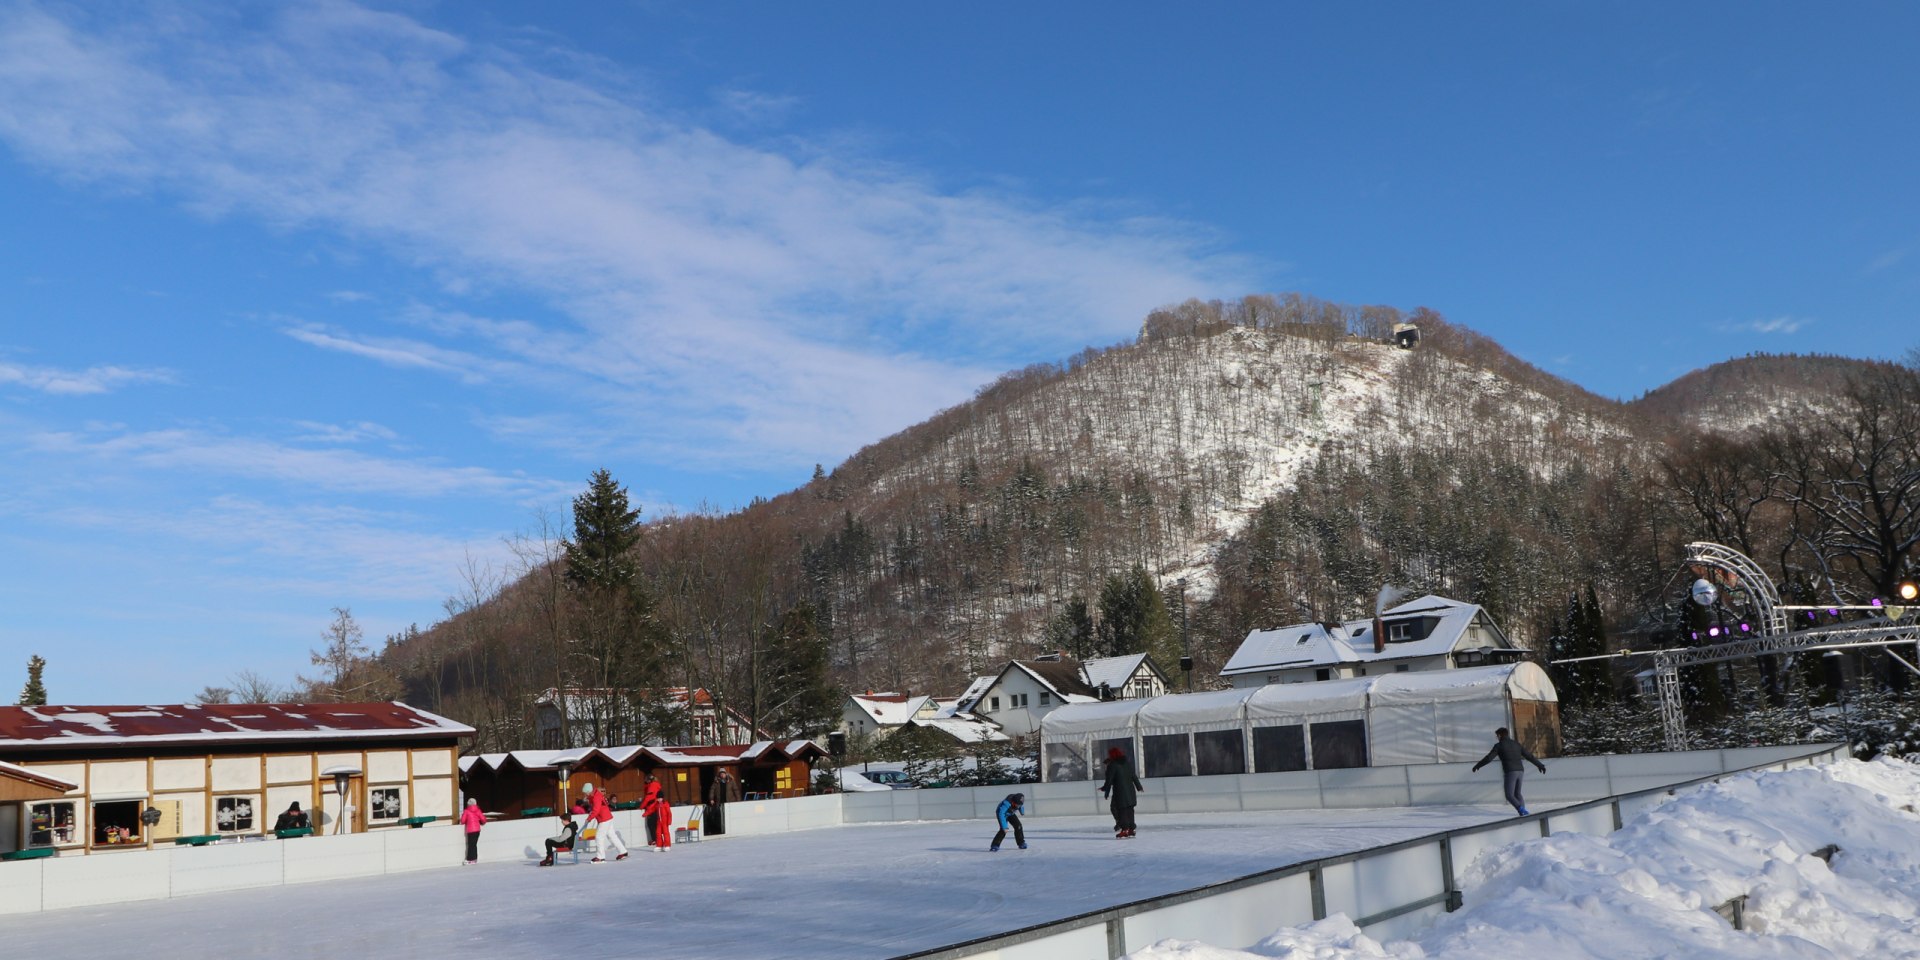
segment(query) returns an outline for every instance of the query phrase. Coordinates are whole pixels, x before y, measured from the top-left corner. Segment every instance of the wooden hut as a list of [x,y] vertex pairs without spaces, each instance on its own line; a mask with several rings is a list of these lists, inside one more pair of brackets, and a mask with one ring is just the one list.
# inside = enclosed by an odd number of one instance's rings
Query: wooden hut
[[[580,795],[582,785],[589,783],[621,802],[637,801],[644,794],[646,777],[656,776],[668,801],[677,807],[705,803],[719,770],[726,769],[739,784],[744,796],[773,798],[799,796],[809,793],[812,764],[826,752],[809,740],[789,740],[736,745],[659,747],[655,746],[594,747],[560,750],[528,750],[461,758],[460,766],[464,789],[488,811],[520,816],[527,811],[558,811]],[[567,778],[564,794],[561,780],[563,767]]]

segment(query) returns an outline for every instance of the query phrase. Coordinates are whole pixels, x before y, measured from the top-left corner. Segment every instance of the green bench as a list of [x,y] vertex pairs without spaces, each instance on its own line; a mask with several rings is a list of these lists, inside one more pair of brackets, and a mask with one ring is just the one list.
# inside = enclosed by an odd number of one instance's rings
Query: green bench
[[611,809],[620,811],[633,810],[638,810],[641,805],[641,801],[621,801],[613,804]]
[[288,839],[300,837],[311,836],[314,832],[312,827],[302,827],[298,828],[290,828],[274,831],[276,837],[280,839]]
[[537,807],[522,809],[520,816],[523,818],[552,815],[553,811],[552,807]]
[[416,816],[414,817],[404,818],[398,821],[399,824],[404,825],[410,828],[419,828],[438,819],[438,816]]
[[56,852],[54,847],[40,847],[0,853],[0,861],[28,860],[53,857]]
[[203,846],[223,839],[220,835],[214,835],[202,835],[178,837],[173,841],[175,845]]

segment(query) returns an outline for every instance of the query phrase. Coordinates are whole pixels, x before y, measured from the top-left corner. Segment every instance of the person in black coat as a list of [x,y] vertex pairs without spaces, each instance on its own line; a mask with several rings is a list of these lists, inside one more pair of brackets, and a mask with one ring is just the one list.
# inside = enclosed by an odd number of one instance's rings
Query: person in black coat
[[1104,784],[1099,791],[1110,800],[1110,809],[1114,818],[1116,838],[1129,838],[1135,835],[1137,827],[1133,811],[1137,803],[1137,793],[1144,786],[1134,773],[1124,753],[1117,746],[1109,750]]
[[570,851],[577,840],[579,828],[572,816],[562,816],[563,826],[560,834],[544,840],[546,856],[538,865],[543,866],[550,866],[554,864],[557,852]]
[[1486,756],[1471,769],[1477,771],[1497,757],[1500,761],[1504,776],[1504,789],[1507,802],[1512,805],[1520,816],[1529,815],[1524,803],[1521,788],[1525,762],[1532,762],[1544,776],[1546,767],[1516,740],[1510,739],[1508,728],[1496,728],[1496,743]]
[[294,801],[287,810],[278,816],[274,828],[276,832],[284,830],[309,828],[310,824],[308,815],[302,810],[299,801]]

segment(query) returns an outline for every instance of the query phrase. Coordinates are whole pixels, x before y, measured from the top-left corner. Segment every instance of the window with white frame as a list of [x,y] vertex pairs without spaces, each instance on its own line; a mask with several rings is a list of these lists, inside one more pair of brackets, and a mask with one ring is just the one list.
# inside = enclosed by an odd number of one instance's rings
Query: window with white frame
[[215,798],[214,820],[217,832],[226,833],[254,832],[256,823],[257,798],[252,796],[229,796]]
[[402,791],[399,787],[374,788],[369,792],[370,822],[397,821],[403,816]]
[[999,711],[1000,707],[1000,697],[997,696],[989,698],[989,712]]
[[74,801],[54,801],[32,804],[30,809],[27,846],[32,847],[56,846],[74,843],[78,840],[76,818],[77,806]]

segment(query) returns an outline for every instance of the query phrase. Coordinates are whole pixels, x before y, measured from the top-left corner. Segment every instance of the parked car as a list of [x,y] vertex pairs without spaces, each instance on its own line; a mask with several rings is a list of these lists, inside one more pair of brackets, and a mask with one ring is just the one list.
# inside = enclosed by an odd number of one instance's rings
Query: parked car
[[894,789],[912,789],[916,787],[907,777],[903,771],[893,770],[869,770],[861,775],[866,779],[874,783],[882,784]]

